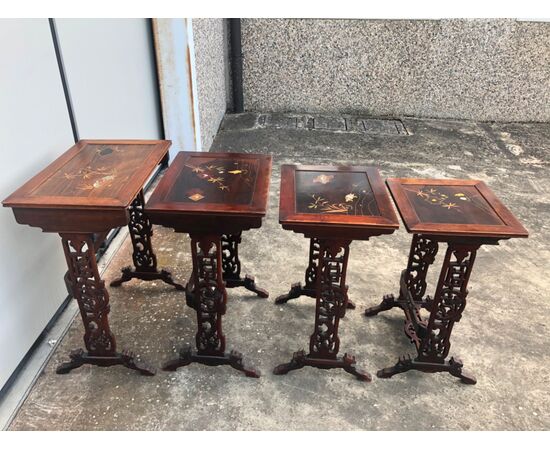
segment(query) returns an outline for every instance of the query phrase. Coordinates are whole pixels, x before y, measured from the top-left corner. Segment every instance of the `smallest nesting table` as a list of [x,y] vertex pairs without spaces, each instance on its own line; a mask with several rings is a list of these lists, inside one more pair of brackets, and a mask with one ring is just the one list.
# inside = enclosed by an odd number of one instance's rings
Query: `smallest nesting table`
[[309,262],[305,278],[306,283],[304,288],[295,283],[288,294],[279,297],[276,302],[283,303],[302,294],[316,297],[316,308],[314,330],[309,342],[309,355],[302,351],[296,352],[290,362],[276,367],[274,373],[280,375],[308,366],[324,369],[341,368],[363,381],[371,381],[370,374],[357,370],[354,356],[347,354],[338,359],[339,343],[338,328],[340,319],[344,317],[349,301],[347,293],[346,275],[350,244],[354,239],[367,240],[373,236],[393,233],[399,226],[388,194],[376,168],[351,166],[308,166],[282,165],[280,207],[280,222],[283,228],[302,234],[311,239],[310,245]]
[[[459,321],[466,305],[467,287],[477,251],[482,244],[498,244],[499,240],[517,237],[528,237],[528,232],[482,181],[451,179],[447,180],[427,179],[388,179],[387,183],[408,232],[413,234],[408,263],[401,275],[399,296],[386,295],[379,306],[368,308],[364,314],[372,316],[396,306],[405,312],[405,333],[416,346],[417,355],[414,359],[409,355],[401,357],[396,365],[380,370],[377,377],[386,378],[412,369],[426,372],[447,372],[468,384],[476,384],[475,378],[464,371],[462,361],[454,356],[446,361],[450,348],[450,339],[454,324]],[[434,297],[424,296],[427,287],[426,276],[442,242],[448,243]],[[428,317],[422,316],[422,308],[429,312]]]
[[196,362],[214,366],[229,365],[251,377],[259,377],[259,371],[244,366],[240,352],[225,353],[225,337],[222,330],[222,317],[225,313],[227,300],[226,287],[242,286],[264,298],[268,296],[267,291],[257,287],[252,277],[240,277],[241,265],[238,254],[238,245],[241,241],[241,232],[253,228],[259,228],[266,213],[271,165],[271,155],[250,154],[197,152],[179,152],[148,201],[146,211],[152,222],[171,228],[180,233],[190,233],[193,271],[186,288],[187,304],[197,312],[196,352],[189,347],[182,349],[178,358],[166,363],[162,369],[171,370]]

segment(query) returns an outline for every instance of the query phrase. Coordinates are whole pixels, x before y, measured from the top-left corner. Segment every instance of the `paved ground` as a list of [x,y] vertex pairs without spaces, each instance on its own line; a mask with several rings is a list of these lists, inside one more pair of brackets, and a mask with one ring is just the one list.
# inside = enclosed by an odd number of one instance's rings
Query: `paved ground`
[[[412,135],[378,136],[355,133],[271,129],[254,126],[256,116],[232,117],[214,141],[213,150],[273,153],[274,163],[269,212],[263,228],[245,233],[241,252],[244,269],[272,294],[268,301],[251,297],[242,288],[230,290],[228,314],[224,317],[228,348],[237,348],[264,374],[259,380],[249,379],[228,367],[189,366],[174,373],[159,372],[154,378],[143,377],[121,367],[110,368],[84,367],[60,377],[53,371],[71,349],[81,345],[81,322],[76,320],[10,427],[17,430],[174,430],[179,429],[362,430],[542,430],[550,427],[549,287],[550,251],[549,124],[489,124],[447,121],[403,120]],[[308,243],[302,236],[282,230],[277,223],[280,163],[300,163],[356,163],[377,165],[384,176],[477,178],[486,181],[532,233],[530,239],[510,241],[480,250],[470,285],[469,303],[461,322],[456,326],[451,354],[460,355],[468,369],[478,377],[478,385],[466,386],[447,374],[406,373],[389,380],[376,379],[368,385],[339,370],[323,371],[308,367],[280,378],[270,373],[275,364],[287,361],[294,350],[307,346],[315,304],[305,297],[283,307],[275,306],[271,299],[302,278],[306,263]],[[359,307],[346,315],[341,324],[341,350],[356,354],[359,365],[374,374],[377,369],[394,363],[399,355],[414,350],[402,332],[402,313],[396,310],[368,320],[360,312],[368,305],[377,304],[383,294],[396,291],[400,271],[405,266],[410,238],[403,228],[393,235],[352,244],[348,277],[350,296]],[[131,347],[156,366],[172,356],[181,344],[194,342],[194,312],[185,306],[182,294],[163,284],[132,281],[120,289],[111,289],[112,325],[121,346]],[[161,266],[170,268],[179,280],[186,280],[190,271],[188,238],[156,227],[154,241]],[[108,282],[130,261],[130,244],[128,239],[106,272]]]

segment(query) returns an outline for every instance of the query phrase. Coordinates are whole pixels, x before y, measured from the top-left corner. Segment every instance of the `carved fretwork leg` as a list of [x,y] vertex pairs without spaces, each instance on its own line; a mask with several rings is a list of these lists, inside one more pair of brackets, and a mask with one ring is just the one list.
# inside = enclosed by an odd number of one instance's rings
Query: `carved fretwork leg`
[[[305,273],[305,284],[303,285],[299,282],[292,284],[289,293],[278,296],[275,300],[275,304],[282,304],[287,303],[290,299],[295,299],[301,296],[307,296],[312,298],[316,298],[316,281],[318,264],[320,247],[319,240],[316,238],[310,238],[309,263]],[[348,299],[347,308],[350,309],[355,309],[355,305],[352,301]]]
[[420,306],[425,306],[426,302],[430,301],[429,297],[425,299],[423,298],[426,290],[426,277],[430,266],[433,262],[438,251],[438,243],[422,235],[414,234],[410,250],[407,268],[402,272],[400,292],[397,301],[392,294],[385,295],[380,305],[374,307],[370,307],[365,310],[365,316],[374,316],[381,312],[386,311],[394,307],[398,307],[403,308],[403,304],[407,301],[407,290],[415,302]]
[[[267,298],[269,295],[268,291],[257,286],[254,277],[247,275],[243,278],[241,276],[241,263],[238,254],[238,246],[241,242],[241,233],[236,234],[225,234],[221,236],[222,262],[222,274],[226,288],[243,287],[255,293],[262,298]],[[186,286],[186,303],[190,308],[195,308],[193,277],[192,275]]]
[[129,208],[130,216],[130,220],[128,226],[133,248],[133,253],[132,257],[135,268],[135,271],[129,266],[123,268],[121,278],[111,281],[110,286],[115,287],[119,286],[123,283],[135,278],[147,281],[152,280],[160,280],[168,284],[172,285],[179,290],[183,290],[185,287],[173,281],[171,273],[165,270],[158,271],[157,266],[157,259],[152,247],[151,240],[153,232],[151,223],[144,211],[144,198],[143,191],[140,191]]
[[173,371],[180,367],[189,365],[192,361],[214,366],[221,365],[229,365],[234,368],[245,373],[247,377],[260,377],[260,372],[252,368],[245,367],[242,362],[242,355],[235,351],[225,354],[225,339],[222,328],[222,317],[225,313],[227,300],[225,286],[222,273],[222,247],[220,235],[191,235],[191,241],[193,264],[192,285],[195,310],[197,315],[196,351],[186,348],[182,349],[178,358],[164,363],[163,370]]
[[350,241],[318,240],[319,249],[316,279],[316,314],[314,331],[310,339],[309,354],[305,355],[304,351],[296,352],[289,363],[280,365],[274,369],[274,373],[281,375],[306,366],[310,366],[324,369],[337,368],[342,368],[347,372],[353,374],[361,381],[371,381],[369,373],[359,371],[355,366],[355,358],[345,353],[342,358],[338,358],[339,345],[338,328],[340,318],[344,317],[348,301],[345,281]]
[[85,329],[84,340],[87,352],[81,349],[73,351],[70,355],[71,361],[58,366],[57,373],[64,374],[84,364],[91,364],[101,366],[123,365],[129,368],[136,370],[145,375],[154,375],[155,371],[152,367],[135,359],[134,354],[128,351],[117,353],[115,337],[110,329],[108,320],[109,306],[109,296],[104,284],[99,275],[95,254],[93,236],[85,234],[61,234],[63,246],[69,270],[66,276],[66,280],[70,286],[70,291],[77,300]]
[[262,298],[266,298],[270,295],[266,290],[256,286],[254,277],[247,275],[243,278],[241,276],[241,263],[238,254],[238,246],[241,242],[241,233],[236,234],[225,234],[221,236],[222,256],[222,265],[223,277],[227,288],[239,287],[241,286],[255,293]]
[[407,319],[410,336],[417,346],[418,354],[414,361],[410,356],[402,357],[396,365],[379,371],[378,376],[382,378],[388,378],[396,374],[411,370],[418,370],[426,372],[448,372],[467,384],[476,384],[475,378],[465,372],[461,360],[455,357],[446,361],[450,348],[450,338],[454,324],[459,321],[466,305],[467,285],[479,245],[456,244],[451,242],[448,246],[445,256],[434,298],[428,301],[425,307],[431,312],[428,321],[421,324],[415,323],[414,317],[411,312],[414,305],[408,305]]

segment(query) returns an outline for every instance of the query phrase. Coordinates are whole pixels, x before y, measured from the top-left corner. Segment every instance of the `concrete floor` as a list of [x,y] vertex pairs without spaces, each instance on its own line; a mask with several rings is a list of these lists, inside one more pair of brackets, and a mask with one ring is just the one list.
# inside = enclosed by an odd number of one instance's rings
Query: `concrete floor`
[[[212,150],[272,153],[274,160],[269,212],[262,228],[245,233],[240,251],[244,269],[272,294],[268,300],[252,297],[242,288],[229,290],[228,311],[224,319],[228,348],[241,350],[248,362],[263,370],[261,379],[250,379],[228,367],[210,367],[194,364],[173,373],[160,371],[155,377],[144,377],[122,367],[102,368],[85,366],[65,376],[55,375],[55,369],[71,349],[82,345],[80,318],[76,320],[10,426],[14,430],[468,430],[544,430],[550,427],[549,287],[550,251],[549,124],[502,124],[404,119],[411,136],[369,136],[363,134],[253,128],[254,116],[232,117],[215,139]],[[404,373],[389,380],[374,379],[372,383],[362,383],[340,370],[325,371],[307,368],[277,377],[270,370],[307,345],[314,313],[314,300],[304,297],[284,306],[273,305],[273,298],[287,290],[291,282],[302,280],[307,260],[308,242],[302,236],[281,229],[278,223],[279,166],[284,163],[352,163],[378,166],[384,176],[472,178],[484,180],[532,233],[529,239],[513,240],[480,249],[471,279],[469,302],[462,319],[453,332],[451,355],[459,355],[479,383],[468,387],[447,374]],[[393,235],[352,244],[348,278],[350,296],[359,306],[341,321],[341,351],[356,354],[358,365],[374,374],[378,369],[395,363],[399,355],[415,350],[404,335],[402,311],[394,310],[368,320],[361,313],[366,306],[378,303],[384,293],[396,292],[399,274],[405,265],[411,236],[402,228]],[[158,368],[180,345],[194,342],[195,314],[185,306],[183,294],[164,284],[133,281],[117,289],[111,289],[111,323],[120,347],[130,347]],[[180,281],[186,280],[190,272],[189,239],[157,226],[153,240],[161,267],[169,268]],[[109,282],[130,259],[130,243],[128,238],[104,276]],[[433,283],[437,270],[429,278]]]

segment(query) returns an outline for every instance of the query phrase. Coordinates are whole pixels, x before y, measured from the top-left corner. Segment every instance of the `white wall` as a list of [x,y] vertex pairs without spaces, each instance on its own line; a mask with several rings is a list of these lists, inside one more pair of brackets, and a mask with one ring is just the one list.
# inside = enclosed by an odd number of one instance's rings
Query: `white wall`
[[[81,138],[140,138],[157,139],[161,137],[160,113],[150,30],[146,19],[86,19],[82,20],[58,19],[56,23],[77,125]],[[47,19],[27,20],[0,20],[0,140],[0,201],[74,144],[69,117],[49,26]],[[0,207],[0,246],[2,253],[0,260],[0,389],[7,380],[67,295],[63,280],[66,267],[59,236],[17,224],[10,209]]]
[[154,51],[149,23],[146,19],[55,19],[69,87],[80,138],[113,139],[160,139],[162,128],[154,61]]
[[[2,65],[0,78],[0,200],[6,197],[28,179],[48,164],[74,143],[48,22],[46,19],[26,20],[0,20],[0,58]],[[60,238],[56,235],[43,233],[38,229],[17,224],[10,208],[0,208],[0,246],[2,254],[0,261],[0,388],[4,384],[67,295],[62,276],[66,269]]]

